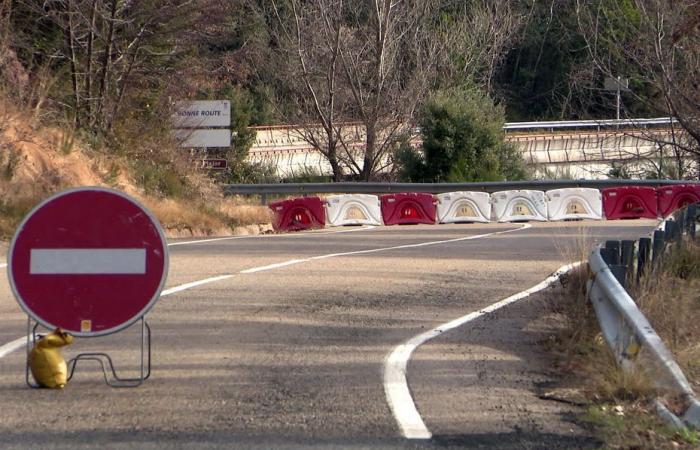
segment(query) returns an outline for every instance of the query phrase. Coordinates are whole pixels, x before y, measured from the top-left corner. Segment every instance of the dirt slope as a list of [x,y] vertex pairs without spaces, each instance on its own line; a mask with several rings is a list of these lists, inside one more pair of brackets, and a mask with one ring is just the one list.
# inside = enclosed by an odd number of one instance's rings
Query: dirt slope
[[120,190],[136,198],[149,207],[160,220],[169,236],[202,235],[251,234],[269,229],[270,216],[267,208],[240,200],[224,199],[214,185],[202,175],[194,172],[191,176],[207,201],[197,200],[169,199],[147,195],[135,182],[126,161],[103,150],[99,151],[93,150],[76,138],[74,134],[58,128],[41,126],[24,112],[19,111],[5,100],[0,100],[0,239],[7,239],[20,219],[36,204],[53,193],[69,188],[84,186],[103,186]]

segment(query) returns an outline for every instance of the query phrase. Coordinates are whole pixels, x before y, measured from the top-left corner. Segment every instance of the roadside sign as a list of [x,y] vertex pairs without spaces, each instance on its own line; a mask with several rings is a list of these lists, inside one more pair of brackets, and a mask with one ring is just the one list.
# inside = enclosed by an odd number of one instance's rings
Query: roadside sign
[[180,146],[183,147],[201,148],[224,147],[231,147],[231,130],[227,129],[178,129],[174,131],[176,140],[181,141]]
[[201,159],[195,161],[196,167],[207,170],[225,170],[228,166],[226,159]]
[[173,126],[176,128],[194,128],[217,127],[228,127],[231,123],[231,116],[230,112],[231,108],[229,100],[206,100],[204,101],[184,101],[175,103],[174,111],[172,117]]
[[44,201],[25,217],[12,240],[8,256],[8,276],[13,293],[23,310],[37,322],[49,328],[59,327],[77,336],[96,336],[110,334],[127,327],[145,315],[158,299],[167,277],[168,251],[163,232],[157,220],[143,207],[125,194],[105,188],[91,187],[64,191]]

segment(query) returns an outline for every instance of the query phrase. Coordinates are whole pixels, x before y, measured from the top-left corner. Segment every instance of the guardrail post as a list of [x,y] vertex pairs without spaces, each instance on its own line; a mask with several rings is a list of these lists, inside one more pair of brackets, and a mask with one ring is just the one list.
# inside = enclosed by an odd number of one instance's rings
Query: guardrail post
[[261,196],[261,201],[262,205],[267,205],[268,200],[267,198],[267,194],[263,193]]
[[692,205],[688,206],[686,213],[687,219],[687,229],[692,238],[695,239],[696,233],[696,227],[697,207],[697,203]]
[[653,237],[653,250],[652,261],[654,265],[658,264],[659,259],[663,253],[665,246],[665,232],[662,230],[655,230]]
[[610,270],[622,287],[625,288],[627,287],[627,267],[623,265],[609,265]]
[[627,271],[629,277],[633,272],[634,264],[634,260],[635,242],[631,240],[622,240],[621,243],[621,265],[625,266]]
[[675,220],[670,220],[665,223],[665,227],[664,232],[666,241],[672,242],[676,242],[679,240],[680,232],[679,223]]
[[652,242],[651,238],[640,238],[639,241],[638,251],[637,270],[637,282],[641,278],[645,271],[651,255]]
[[605,242],[605,249],[610,252],[611,261],[605,261],[608,262],[608,265],[620,265],[620,241],[615,241],[611,240]]
[[680,229],[681,236],[687,232],[688,228],[689,218],[688,210],[689,209],[685,208],[681,211],[679,219]]
[[605,263],[609,266],[614,263],[614,252],[611,250],[603,247],[599,249],[601,257]]

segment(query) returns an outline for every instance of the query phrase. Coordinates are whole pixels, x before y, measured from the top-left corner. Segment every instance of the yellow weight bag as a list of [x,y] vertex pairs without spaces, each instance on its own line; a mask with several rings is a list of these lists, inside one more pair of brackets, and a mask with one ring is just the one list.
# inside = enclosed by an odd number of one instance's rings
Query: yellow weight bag
[[40,339],[32,349],[29,356],[29,365],[33,376],[40,386],[48,388],[63,388],[67,382],[67,365],[59,349],[64,346],[72,343],[73,337],[67,333],[58,328],[56,330]]

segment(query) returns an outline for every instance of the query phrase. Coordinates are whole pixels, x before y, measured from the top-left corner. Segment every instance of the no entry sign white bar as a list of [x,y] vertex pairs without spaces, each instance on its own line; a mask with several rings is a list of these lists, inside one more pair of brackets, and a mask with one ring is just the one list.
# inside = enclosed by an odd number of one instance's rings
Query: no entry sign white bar
[[37,275],[82,274],[146,274],[146,249],[139,249],[32,249],[30,253],[30,274]]

